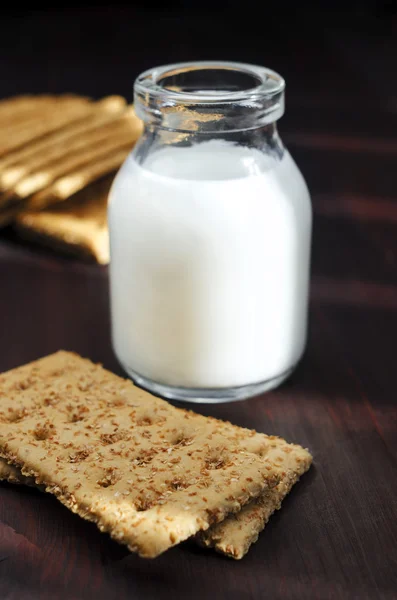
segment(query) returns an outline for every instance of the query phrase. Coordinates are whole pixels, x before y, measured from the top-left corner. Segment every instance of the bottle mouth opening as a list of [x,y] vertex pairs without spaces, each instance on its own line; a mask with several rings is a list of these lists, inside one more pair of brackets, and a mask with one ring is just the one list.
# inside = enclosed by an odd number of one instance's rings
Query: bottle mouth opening
[[193,130],[189,123],[170,123],[168,118],[172,112],[176,121],[175,114],[188,112],[195,117],[196,125],[193,129],[197,129],[197,120],[200,114],[205,117],[200,121],[206,123],[205,130],[211,131],[210,121],[219,123],[215,129],[234,130],[235,127],[245,129],[259,126],[257,122],[249,126],[242,126],[242,122],[231,124],[231,117],[236,117],[249,119],[250,115],[257,121],[267,124],[279,118],[284,112],[284,93],[285,83],[282,77],[272,70],[263,67],[241,63],[209,61],[182,63],[157,67],[144,72],[135,81],[134,92],[137,114],[146,122],[157,122],[158,126],[187,131]]
[[253,96],[268,97],[281,93],[285,87],[285,83],[282,77],[275,72],[262,67],[241,63],[204,61],[197,63],[182,63],[159,67],[146,71],[139,76],[135,83],[135,92],[145,91],[155,95],[167,95],[168,99],[183,102],[206,103],[235,102],[239,99],[246,99]]

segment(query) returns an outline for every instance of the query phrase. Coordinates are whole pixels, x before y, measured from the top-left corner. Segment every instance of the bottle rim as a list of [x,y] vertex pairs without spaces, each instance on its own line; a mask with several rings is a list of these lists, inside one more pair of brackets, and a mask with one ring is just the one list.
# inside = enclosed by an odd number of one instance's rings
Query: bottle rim
[[284,97],[285,81],[278,73],[265,67],[243,63],[224,61],[199,61],[178,63],[156,67],[145,71],[138,76],[134,85],[134,100],[137,113],[146,123],[153,123],[160,127],[181,131],[195,131],[199,129],[205,132],[225,130],[229,131],[255,128],[272,122],[281,117],[284,112]]

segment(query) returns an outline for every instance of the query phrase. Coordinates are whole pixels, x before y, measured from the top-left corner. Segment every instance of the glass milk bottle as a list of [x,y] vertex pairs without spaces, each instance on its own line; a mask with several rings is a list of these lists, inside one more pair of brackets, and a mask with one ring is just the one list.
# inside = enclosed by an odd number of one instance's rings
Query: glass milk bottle
[[109,217],[111,252],[110,278],[113,348],[124,369],[137,384],[166,398],[198,402],[216,402],[243,399],[278,386],[292,372],[302,355],[306,340],[309,271],[312,216],[310,198],[304,179],[278,135],[276,123],[284,111],[284,81],[277,73],[265,68],[245,64],[221,62],[172,64],[145,72],[135,81],[135,109],[146,125],[143,135],[116,177],[110,194]]

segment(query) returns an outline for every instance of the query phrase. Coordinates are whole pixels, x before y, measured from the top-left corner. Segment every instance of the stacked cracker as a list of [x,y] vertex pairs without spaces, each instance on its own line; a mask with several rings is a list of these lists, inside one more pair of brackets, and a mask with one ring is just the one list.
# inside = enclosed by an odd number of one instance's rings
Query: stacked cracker
[[268,436],[177,408],[137,388],[133,384],[74,354],[63,351],[0,375],[0,477],[11,481],[41,485],[75,513],[97,524],[99,528],[144,557],[154,557],[191,536],[196,536],[197,541],[235,558],[241,558],[257,538],[270,516],[300,476],[309,468],[312,458],[308,451],[273,436]]
[[106,218],[107,198],[112,179],[141,133],[142,125],[131,107],[120,96],[111,96],[95,102],[87,98],[70,95],[58,96],[23,96],[0,102],[0,227],[14,222],[21,235],[79,255],[89,257],[103,264],[109,263],[108,236]]

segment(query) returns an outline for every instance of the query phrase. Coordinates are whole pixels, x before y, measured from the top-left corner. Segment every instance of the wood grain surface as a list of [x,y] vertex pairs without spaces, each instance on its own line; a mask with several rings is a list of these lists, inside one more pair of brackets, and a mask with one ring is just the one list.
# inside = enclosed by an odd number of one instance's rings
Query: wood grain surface
[[[397,25],[390,12],[352,15],[350,20],[303,21],[296,32],[292,18],[287,34],[276,18],[270,38],[251,18],[250,35],[239,39],[240,20],[228,21],[222,32],[204,14],[189,21],[190,29],[173,13],[152,23],[148,13],[98,10],[94,20],[88,9],[78,14],[29,13],[22,20],[9,16],[2,37],[9,58],[0,68],[0,94],[71,91],[94,94],[121,93],[131,96],[132,80],[139,71],[154,64],[183,59],[221,57],[264,63],[280,71],[288,79],[287,112],[279,127],[282,135],[306,177],[314,199],[314,229],[309,341],[304,359],[290,380],[278,390],[248,401],[224,405],[195,407],[204,414],[209,414],[308,446],[315,458],[314,466],[294,489],[245,559],[237,563],[187,542],[152,561],[139,559],[60,505],[55,498],[21,486],[0,484],[0,599],[5,600],[89,600],[198,599],[235,600],[354,599],[397,599],[397,363],[397,86],[395,77]],[[6,370],[61,348],[73,350],[121,374],[110,345],[107,269],[63,258],[18,242],[10,231],[0,234],[0,371]],[[135,35],[131,37],[128,22],[133,16]],[[171,25],[178,33],[177,42],[170,32]],[[204,24],[208,43],[202,46]],[[222,52],[217,52],[217,41],[222,40]],[[372,67],[363,69],[361,57]]]

